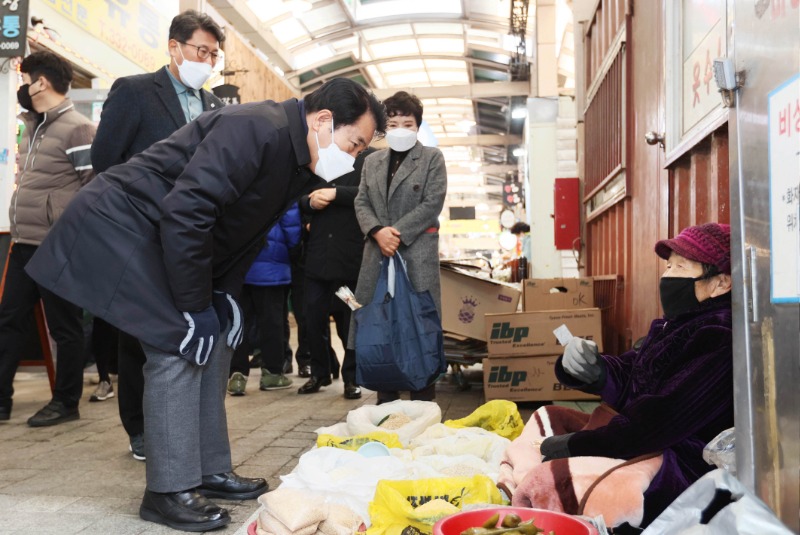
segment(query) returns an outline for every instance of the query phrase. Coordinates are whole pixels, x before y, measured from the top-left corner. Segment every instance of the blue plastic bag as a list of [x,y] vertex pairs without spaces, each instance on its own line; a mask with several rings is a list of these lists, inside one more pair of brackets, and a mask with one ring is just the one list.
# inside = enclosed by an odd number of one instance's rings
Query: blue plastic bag
[[[359,385],[374,391],[418,391],[433,383],[447,368],[443,347],[443,337],[440,317],[429,291],[417,292],[412,287],[403,262],[399,254],[384,258],[372,302],[355,311],[353,317],[355,322],[356,380]],[[390,266],[394,263],[394,277],[390,277]]]

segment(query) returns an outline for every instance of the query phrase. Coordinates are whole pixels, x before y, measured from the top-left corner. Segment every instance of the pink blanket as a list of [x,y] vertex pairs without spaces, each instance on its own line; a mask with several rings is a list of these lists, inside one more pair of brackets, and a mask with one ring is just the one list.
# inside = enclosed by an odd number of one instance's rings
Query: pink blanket
[[612,410],[602,405],[591,415],[559,406],[545,406],[534,412],[520,436],[508,446],[501,464],[498,486],[511,497],[513,506],[533,507],[571,514],[602,515],[608,527],[618,526],[626,522],[633,526],[639,526],[643,517],[644,492],[661,467],[663,457],[659,454],[627,461],[602,457],[575,457],[542,463],[538,445],[545,437],[598,427],[605,424],[614,414]]

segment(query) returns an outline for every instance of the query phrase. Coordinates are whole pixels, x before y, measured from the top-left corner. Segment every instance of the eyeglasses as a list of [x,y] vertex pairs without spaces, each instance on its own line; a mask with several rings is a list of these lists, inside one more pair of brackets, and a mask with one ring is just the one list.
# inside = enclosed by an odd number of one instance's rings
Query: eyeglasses
[[198,58],[202,60],[207,60],[210,56],[214,64],[220,59],[224,57],[222,51],[216,52],[211,52],[205,45],[200,45],[200,46],[185,42],[178,42],[182,44],[196,48]]

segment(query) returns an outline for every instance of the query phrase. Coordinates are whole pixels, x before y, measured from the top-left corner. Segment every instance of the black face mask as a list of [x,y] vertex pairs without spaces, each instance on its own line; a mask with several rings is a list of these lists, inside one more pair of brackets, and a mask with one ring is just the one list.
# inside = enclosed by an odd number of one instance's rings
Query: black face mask
[[695,291],[695,282],[708,278],[706,275],[696,278],[668,277],[662,277],[660,280],[660,298],[665,317],[671,320],[682,314],[698,310],[700,306],[700,302],[697,299]]
[[32,100],[32,96],[33,96],[43,91],[43,89],[37,92],[32,95],[28,92],[31,84],[24,84],[19,87],[17,94],[17,99],[20,105],[21,106],[28,111],[36,113],[36,111],[33,106]]

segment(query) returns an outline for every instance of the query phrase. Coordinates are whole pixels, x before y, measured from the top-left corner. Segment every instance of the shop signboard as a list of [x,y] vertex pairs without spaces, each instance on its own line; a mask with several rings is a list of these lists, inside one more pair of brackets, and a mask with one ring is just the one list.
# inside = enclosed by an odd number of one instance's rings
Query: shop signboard
[[25,42],[27,31],[28,9],[29,5],[28,0],[0,0],[0,57],[11,57],[24,56],[25,52]]
[[769,138],[768,142],[769,160],[770,195],[771,271],[771,302],[776,303],[800,303],[800,78],[799,73],[768,94],[769,126]]
[[225,105],[240,104],[239,86],[228,84],[224,84],[212,88],[213,94],[221,100]]
[[48,5],[82,29],[110,46],[135,63],[150,71],[156,70],[167,62],[166,49],[169,25],[172,17],[153,4],[144,0],[42,0],[44,4]]

